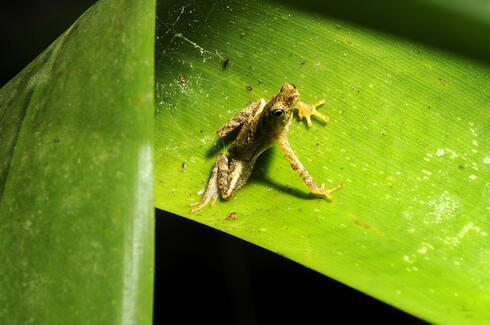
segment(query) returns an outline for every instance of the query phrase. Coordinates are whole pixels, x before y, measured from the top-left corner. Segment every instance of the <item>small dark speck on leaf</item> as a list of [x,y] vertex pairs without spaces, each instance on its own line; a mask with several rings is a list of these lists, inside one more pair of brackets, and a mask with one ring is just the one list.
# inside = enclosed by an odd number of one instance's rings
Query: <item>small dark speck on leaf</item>
[[306,60],[302,60],[301,63],[301,65],[304,65],[306,62]]
[[200,132],[201,133],[203,133],[205,131],[201,129]]
[[458,169],[463,170],[466,168],[462,165],[460,165],[459,164]]
[[448,80],[447,82],[446,80],[442,78],[438,78],[438,80],[439,80],[441,84],[446,85],[448,84]]
[[180,72],[179,74],[179,78],[184,89],[184,90],[188,88],[187,82],[183,75]]
[[316,146],[319,146],[319,143],[316,143]]
[[53,140],[54,143],[58,143],[61,141],[57,138],[56,138],[54,139]]
[[359,226],[365,229],[370,229],[371,227],[370,225],[358,220],[355,220],[354,223]]
[[233,212],[225,218],[228,220],[236,220],[237,218],[237,213],[235,212]]
[[431,109],[431,106],[429,104],[428,109]]
[[264,82],[260,79],[259,78],[258,83],[259,85],[263,83]]
[[226,58],[224,62],[223,63],[223,70],[227,68],[228,65],[230,60],[228,59],[230,58]]
[[182,164],[182,168],[184,168],[184,170],[187,166],[187,165],[184,161]]
[[254,89],[249,85],[245,88],[247,88],[247,90],[251,91]]

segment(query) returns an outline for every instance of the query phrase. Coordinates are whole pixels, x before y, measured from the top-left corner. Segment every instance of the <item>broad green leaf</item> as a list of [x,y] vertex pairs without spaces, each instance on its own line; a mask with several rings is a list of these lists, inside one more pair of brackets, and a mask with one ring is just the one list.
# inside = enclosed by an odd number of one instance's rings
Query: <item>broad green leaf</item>
[[469,56],[488,62],[490,55],[490,43],[485,41],[490,31],[490,3],[486,0],[420,0],[404,1],[372,0],[368,1],[360,0],[330,1],[304,0],[291,0],[287,2],[299,8],[332,17],[336,17],[365,26],[425,43]]
[[100,0],[74,23],[64,34],[18,75],[0,90],[0,275],[0,324],[147,324],[151,322],[153,282],[153,255],[152,134],[154,26],[154,1],[124,1]]
[[[488,211],[490,68],[482,63],[335,19],[260,1],[235,2],[158,4],[155,80],[156,120],[155,143],[155,194],[156,206],[234,235],[287,257],[413,314],[433,322],[459,324],[485,324],[490,317],[490,259]],[[247,104],[262,97],[268,99],[277,93],[283,82],[292,82],[299,88],[304,102],[313,103],[325,97],[327,103],[319,110],[331,118],[327,125],[316,119],[311,129],[303,121],[293,120],[289,137],[293,149],[318,184],[325,181],[333,186],[343,181],[346,187],[335,193],[333,203],[311,196],[277,147],[260,157],[251,180],[231,201],[218,201],[214,208],[209,207],[190,215],[188,204],[199,200],[198,192],[205,187],[217,154],[225,150],[233,139],[218,140],[215,131]],[[233,212],[237,213],[237,220],[226,219]]]

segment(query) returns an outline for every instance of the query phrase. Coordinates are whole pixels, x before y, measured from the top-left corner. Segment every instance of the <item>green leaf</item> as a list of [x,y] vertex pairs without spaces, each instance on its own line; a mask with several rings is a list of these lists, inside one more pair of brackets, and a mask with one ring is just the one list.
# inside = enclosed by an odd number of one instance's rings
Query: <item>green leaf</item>
[[151,322],[153,281],[153,251],[152,136],[154,25],[154,1],[123,1],[101,0],[80,17],[64,34],[18,75],[0,90],[0,251],[0,324],[90,324],[142,324]]
[[[156,116],[155,147],[155,194],[156,206],[234,235],[287,257],[415,315],[437,323],[470,324],[486,323],[490,317],[489,305],[490,259],[488,211],[490,70],[485,64],[339,20],[259,1],[226,3],[160,4],[158,10],[155,78]],[[311,196],[277,147],[259,157],[252,179],[229,201],[218,201],[214,208],[208,207],[196,214],[190,214],[188,204],[200,200],[197,192],[204,188],[216,157],[234,139],[218,140],[215,131],[250,102],[277,94],[283,82],[292,82],[299,88],[304,102],[313,103],[325,97],[327,103],[319,109],[331,119],[327,125],[316,119],[311,129],[302,121],[294,120],[289,135],[291,146],[316,181],[334,185],[345,181],[345,188],[335,193],[333,203]],[[237,220],[226,219],[233,212],[237,213]]]

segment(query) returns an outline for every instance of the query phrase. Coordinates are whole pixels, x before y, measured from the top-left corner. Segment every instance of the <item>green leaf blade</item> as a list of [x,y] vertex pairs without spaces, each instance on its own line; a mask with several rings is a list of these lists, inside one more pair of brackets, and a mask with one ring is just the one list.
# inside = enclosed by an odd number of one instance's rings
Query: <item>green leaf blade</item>
[[[486,65],[335,20],[256,2],[245,5],[232,2],[229,7],[204,8],[199,5],[183,10],[161,6],[157,14],[168,19],[158,32],[156,67],[155,199],[156,206],[229,233],[287,257],[422,318],[441,323],[484,323],[490,317],[487,306],[490,300],[485,283],[489,283],[488,204],[488,143],[490,71]],[[328,101],[319,110],[332,120],[325,125],[317,119],[309,130],[303,122],[293,121],[289,138],[293,149],[315,180],[333,186],[342,181],[347,186],[334,194],[335,200],[331,203],[312,197],[278,149],[274,148],[259,158],[251,180],[229,201],[218,201],[215,208],[206,208],[196,214],[190,214],[187,205],[200,199],[197,192],[205,187],[214,159],[233,139],[218,140],[214,131],[252,100],[274,96],[285,81],[294,83],[300,90],[304,102],[312,103],[324,98]],[[239,218],[233,222],[225,217],[235,211]],[[187,80],[187,90],[181,84],[179,73]],[[223,59],[229,58],[229,66],[223,70]]]

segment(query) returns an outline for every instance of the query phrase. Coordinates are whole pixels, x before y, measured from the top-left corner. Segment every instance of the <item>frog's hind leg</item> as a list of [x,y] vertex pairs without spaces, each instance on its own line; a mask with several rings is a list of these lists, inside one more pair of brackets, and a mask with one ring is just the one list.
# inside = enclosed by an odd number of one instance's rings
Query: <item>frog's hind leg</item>
[[212,170],[211,175],[206,188],[202,197],[200,201],[188,205],[191,206],[197,206],[189,212],[193,213],[198,211],[210,203],[213,206],[218,196],[217,178],[218,172],[218,166],[217,161]]
[[234,196],[239,188],[243,186],[250,176],[253,166],[253,162],[245,163],[241,161],[232,159],[231,163],[225,153],[220,153],[217,158],[205,191],[200,201],[195,203],[190,204],[190,206],[196,206],[196,208],[192,209],[191,213],[198,211],[210,203],[212,206],[220,194],[223,199],[227,200]]
[[227,194],[229,186],[229,163],[228,158],[225,153],[220,153],[222,154],[219,154],[216,160],[216,165],[218,168],[217,182],[218,186],[218,190],[221,195],[224,199],[228,199],[229,198]]
[[217,157],[209,179],[208,184],[206,188],[200,201],[190,204],[190,206],[197,206],[191,210],[191,214],[198,211],[210,203],[213,206],[220,193],[225,200],[229,198],[233,195],[228,192],[229,186],[229,173],[228,158],[225,153],[220,153]]
[[218,189],[220,194],[223,199],[227,200],[233,197],[236,193],[247,181],[251,174],[252,168],[253,170],[254,161],[249,161],[247,162],[239,160],[233,159],[229,160],[225,154],[220,154],[217,159],[218,169]]

